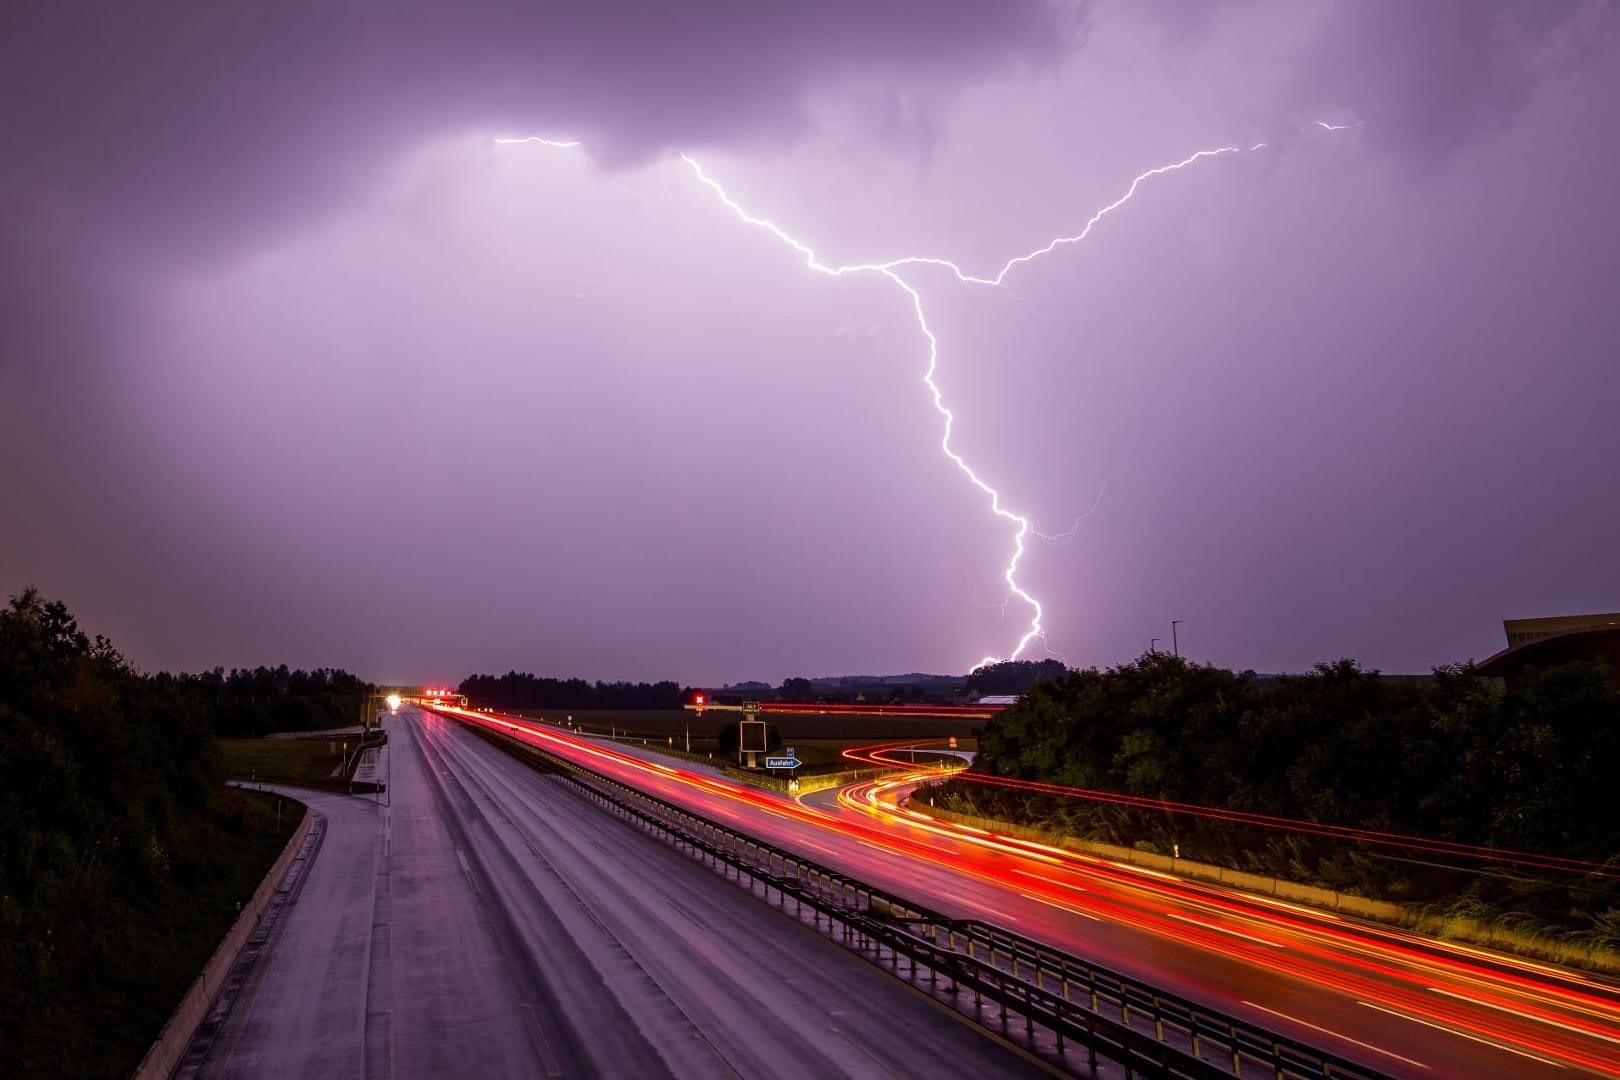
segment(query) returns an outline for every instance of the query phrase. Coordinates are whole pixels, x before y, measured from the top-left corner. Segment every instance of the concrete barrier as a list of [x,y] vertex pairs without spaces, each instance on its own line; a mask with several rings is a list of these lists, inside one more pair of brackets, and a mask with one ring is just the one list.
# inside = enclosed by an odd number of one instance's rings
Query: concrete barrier
[[166,1080],[174,1071],[224,983],[241,950],[254,931],[271,898],[280,886],[309,833],[314,818],[306,807],[299,826],[201,973],[193,983],[132,1075],[131,1080]]

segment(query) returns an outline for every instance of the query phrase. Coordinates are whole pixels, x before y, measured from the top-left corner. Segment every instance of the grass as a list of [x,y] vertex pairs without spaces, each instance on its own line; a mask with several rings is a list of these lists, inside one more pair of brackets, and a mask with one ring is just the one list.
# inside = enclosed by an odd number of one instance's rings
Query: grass
[[[234,779],[264,782],[277,782],[316,787],[347,789],[348,779],[357,763],[356,737],[333,739],[241,739],[219,740],[219,746],[226,765],[227,775]],[[347,762],[348,774],[334,775]]]

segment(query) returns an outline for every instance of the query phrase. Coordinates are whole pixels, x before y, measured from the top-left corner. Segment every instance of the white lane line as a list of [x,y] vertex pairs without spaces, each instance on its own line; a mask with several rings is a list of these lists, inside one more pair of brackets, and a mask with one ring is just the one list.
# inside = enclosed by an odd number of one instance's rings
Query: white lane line
[[1620,1044],[1620,1038],[1595,1032],[1578,1026],[1543,1017],[1521,1013],[1507,1006],[1480,999],[1438,987],[1431,986],[1427,988],[1432,992],[1509,1014],[1521,1019],[1533,1021],[1555,1027],[1590,1038]]
[[1094,921],[1103,921],[1100,917],[1093,914],[1047,898],[1027,893],[1019,893],[1019,895],[1027,899],[1036,901]]
[[464,852],[460,847],[455,847],[455,854],[463,870],[465,879],[474,894],[481,895],[481,891],[471,870],[469,862]]
[[530,1003],[524,1001],[519,1007],[532,1044],[541,1060],[546,1076],[559,1079],[563,1074],[562,1068],[542,1030],[535,1012]]
[[1215,924],[1206,922],[1170,912],[1164,912],[1167,917],[1214,931],[1251,941],[1271,948],[1280,949],[1285,948],[1281,944]]
[[1563,1063],[1501,1043],[1466,1033],[1445,1025],[1424,1020],[1396,1010],[1358,999],[1356,1004],[1484,1045],[1562,1069],[1568,1067]]
[[1053,878],[1043,876],[1014,868],[1011,873],[1039,882],[1044,885],[1056,886],[1073,892],[1086,893],[1091,892],[1088,889]]
[[1389,1057],[1407,1064],[1427,1069],[1432,1068],[1428,1064],[1405,1057],[1372,1044],[1367,1043],[1299,1018],[1244,999],[1241,1004],[1283,1019],[1290,1022],[1333,1037],[1340,1040]]

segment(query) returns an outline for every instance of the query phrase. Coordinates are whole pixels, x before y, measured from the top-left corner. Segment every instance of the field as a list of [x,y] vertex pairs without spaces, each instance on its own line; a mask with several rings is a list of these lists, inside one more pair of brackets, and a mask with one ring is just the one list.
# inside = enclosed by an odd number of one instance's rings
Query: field
[[350,758],[355,750],[356,739],[352,736],[345,739],[238,739],[220,740],[218,745],[224,757],[228,776],[236,779],[291,783],[309,786],[328,786],[342,781],[332,774],[345,762],[345,743]]
[[[797,746],[797,740],[831,739],[873,742],[971,736],[975,727],[985,721],[970,718],[932,717],[823,715],[816,713],[772,713],[765,718],[779,727],[786,742]],[[679,738],[689,723],[694,743],[700,738],[712,739],[722,725],[735,722],[742,716],[738,712],[707,710],[700,714],[690,710],[635,710],[611,711],[521,710],[516,714],[560,723],[571,716],[575,726],[592,733],[613,733],[639,738],[659,739],[673,736]]]

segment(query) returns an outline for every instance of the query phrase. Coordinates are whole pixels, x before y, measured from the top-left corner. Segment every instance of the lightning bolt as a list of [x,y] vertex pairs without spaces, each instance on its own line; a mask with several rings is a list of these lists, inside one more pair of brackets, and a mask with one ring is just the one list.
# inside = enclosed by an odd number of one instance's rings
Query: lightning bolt
[[[945,268],[962,284],[1003,289],[1010,272],[1070,245],[1082,243],[1102,220],[1131,201],[1144,183],[1210,159],[1264,149],[1269,144],[1259,141],[1247,147],[1232,145],[1201,149],[1179,160],[1138,174],[1119,197],[1093,213],[1075,233],[1055,237],[1040,247],[1008,259],[992,276],[968,274],[953,260],[921,255],[907,256],[883,262],[832,265],[821,260],[815,250],[772,221],[749,212],[688,153],[678,155],[700,183],[744,224],[764,230],[803,258],[807,269],[834,278],[868,273],[887,279],[906,294],[928,349],[928,361],[922,378],[935,408],[943,419],[942,452],[989,500],[991,513],[1013,525],[1013,550],[1002,575],[1009,593],[1002,607],[1016,599],[1032,610],[1029,626],[1007,657],[985,656],[971,670],[1002,661],[1018,659],[1037,638],[1045,642],[1044,606],[1018,583],[1017,572],[1031,536],[1058,543],[1071,538],[1082,521],[1096,510],[1096,505],[1064,533],[1049,535],[1036,531],[1030,518],[1005,507],[1001,494],[974,469],[952,445],[955,418],[936,379],[939,365],[939,341],[928,321],[919,289],[900,275],[905,267]],[[580,148],[581,142],[531,136],[494,139],[499,144],[535,143],[558,149]],[[1309,125],[1335,132],[1357,125],[1334,125],[1318,120]]]

